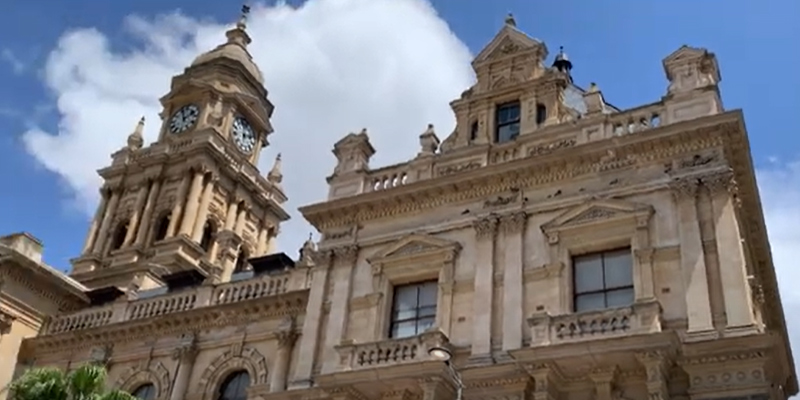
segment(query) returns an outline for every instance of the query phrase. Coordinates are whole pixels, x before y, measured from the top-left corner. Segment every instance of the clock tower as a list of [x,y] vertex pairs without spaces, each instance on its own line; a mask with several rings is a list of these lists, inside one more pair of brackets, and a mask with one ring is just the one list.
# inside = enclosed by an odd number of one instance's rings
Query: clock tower
[[270,120],[275,106],[269,101],[262,74],[246,47],[252,41],[246,31],[246,17],[249,10],[246,5],[236,26],[226,32],[226,42],[199,56],[180,74],[172,78],[170,92],[162,98],[161,126],[157,141],[144,147],[142,132],[145,121],[141,120],[128,138],[126,146],[113,154],[111,165],[98,171],[104,182],[97,212],[91,224],[81,256],[73,260],[72,277],[94,289],[114,287],[133,291],[171,285],[176,282],[199,281],[221,282],[229,279],[233,273],[248,269],[247,258],[273,253],[280,223],[290,218],[282,206],[287,199],[281,186],[280,159],[265,176],[256,167],[261,149],[268,145],[268,137],[273,131]]

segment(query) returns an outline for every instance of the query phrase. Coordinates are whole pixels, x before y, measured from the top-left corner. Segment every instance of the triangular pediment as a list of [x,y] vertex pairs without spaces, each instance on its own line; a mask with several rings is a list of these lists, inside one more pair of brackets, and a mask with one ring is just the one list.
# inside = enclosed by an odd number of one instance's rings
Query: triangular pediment
[[166,104],[172,99],[179,97],[187,96],[191,95],[195,96],[199,93],[210,92],[216,93],[217,91],[212,84],[196,79],[188,79],[172,87],[169,93],[163,96],[160,100],[161,104]]
[[553,230],[557,230],[561,228],[591,224],[604,221],[640,217],[649,217],[653,212],[653,208],[649,205],[614,199],[598,199],[591,200],[571,208],[547,223],[542,225],[543,231]]
[[473,66],[484,62],[502,58],[522,51],[534,49],[545,46],[542,43],[528,36],[511,25],[506,24],[497,34],[493,39],[474,59]]
[[456,250],[460,248],[459,242],[439,238],[426,234],[411,234],[385,246],[379,250],[369,258],[369,262],[379,262],[383,260],[408,257],[412,257],[416,255]]

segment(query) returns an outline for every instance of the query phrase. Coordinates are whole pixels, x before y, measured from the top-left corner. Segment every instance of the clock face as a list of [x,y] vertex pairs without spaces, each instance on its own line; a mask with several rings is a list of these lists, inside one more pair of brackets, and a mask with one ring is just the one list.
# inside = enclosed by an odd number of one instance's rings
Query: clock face
[[256,136],[251,126],[244,117],[239,116],[234,119],[232,127],[232,137],[235,144],[239,150],[246,154],[252,153],[256,143]]
[[175,134],[179,134],[191,128],[196,122],[199,116],[199,109],[196,105],[191,104],[184,106],[174,113],[170,119],[170,123],[169,128],[171,133]]

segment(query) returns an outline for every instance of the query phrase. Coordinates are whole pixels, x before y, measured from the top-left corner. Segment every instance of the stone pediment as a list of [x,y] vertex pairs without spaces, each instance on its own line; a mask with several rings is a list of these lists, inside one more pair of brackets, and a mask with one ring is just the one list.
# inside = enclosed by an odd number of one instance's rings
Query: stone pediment
[[218,93],[218,91],[212,84],[196,79],[188,79],[172,87],[169,93],[161,97],[160,101],[162,105],[166,104],[172,99],[185,96],[197,96],[198,93],[207,92]]
[[423,234],[411,234],[387,245],[367,259],[372,264],[379,264],[394,260],[412,258],[423,256],[428,256],[438,254],[449,254],[453,256],[460,248],[460,244],[454,241],[438,238],[431,235]]
[[506,24],[498,33],[494,38],[475,58],[473,62],[473,66],[489,61],[500,59],[510,55],[529,50],[535,50],[540,49],[543,53],[542,57],[546,56],[547,51],[544,44],[528,36],[511,25]]
[[691,47],[687,45],[683,45],[677,50],[672,53],[662,60],[664,64],[672,64],[678,62],[696,59],[700,58],[707,54],[707,51],[703,49]]
[[643,204],[613,199],[604,199],[600,200],[591,200],[579,205],[575,206],[548,222],[542,225],[543,232],[556,231],[576,227],[598,223],[615,221],[627,219],[635,220],[638,226],[640,220],[643,220],[645,224],[654,211],[652,206]]

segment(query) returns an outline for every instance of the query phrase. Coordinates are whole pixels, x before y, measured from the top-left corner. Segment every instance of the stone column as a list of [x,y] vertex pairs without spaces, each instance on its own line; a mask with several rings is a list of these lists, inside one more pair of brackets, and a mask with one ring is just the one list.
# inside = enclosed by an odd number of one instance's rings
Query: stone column
[[171,237],[175,235],[180,218],[182,213],[188,187],[189,183],[189,176],[185,175],[180,182],[174,206],[171,214],[166,236]]
[[327,330],[325,338],[325,356],[323,360],[322,373],[332,373],[338,367],[339,357],[335,347],[341,344],[346,332],[349,315],[349,304],[351,296],[353,271],[356,263],[359,250],[355,244],[333,248],[334,261],[333,266],[333,286],[330,310],[327,320]]
[[531,396],[532,400],[555,400],[559,398],[559,383],[558,378],[559,376],[553,365],[543,364],[537,364],[526,368],[530,376],[534,378],[534,389]]
[[647,387],[649,400],[668,400],[669,396],[667,383],[669,360],[666,355],[659,351],[646,352],[636,353],[635,356],[645,369],[647,377],[646,385]]
[[228,210],[226,214],[226,218],[225,223],[223,229],[232,230],[234,227],[238,213],[238,206],[242,199],[235,198],[230,200],[230,202],[228,206]]
[[270,392],[278,392],[286,390],[286,376],[287,378],[293,348],[297,335],[292,326],[277,333],[278,347],[276,352],[275,359],[270,382]]
[[309,258],[313,260],[311,268],[310,290],[300,340],[295,374],[292,381],[292,389],[310,387],[312,383],[311,379],[313,372],[314,360],[320,342],[319,338],[325,297],[331,260],[331,252],[327,251],[313,253]]
[[136,235],[145,205],[145,202],[148,196],[150,189],[150,182],[144,182],[138,191],[135,202],[133,211],[129,222],[128,229],[125,236],[122,247],[129,246],[133,242],[137,235]]
[[267,245],[266,254],[273,254],[278,252],[277,245],[277,236],[279,232],[279,227],[274,227],[268,231]]
[[736,205],[734,199],[736,185],[731,171],[726,171],[702,178],[703,183],[709,190],[711,195],[718,260],[728,329],[733,328],[753,327],[755,323],[752,300],[747,279],[746,264],[742,239],[736,213]]
[[523,261],[523,246],[524,230],[527,219],[527,215],[523,210],[502,217],[500,221],[501,227],[504,234],[505,258],[505,264],[503,278],[503,303],[502,320],[503,334],[502,349],[505,351],[522,348],[524,322],[523,307],[524,302]]
[[688,324],[687,332],[703,332],[714,331],[704,253],[696,205],[698,179],[689,177],[673,182],[673,193],[677,204],[679,223],[680,253],[681,267],[685,293],[685,301],[687,306]]
[[109,229],[120,198],[119,188],[111,188],[111,196],[105,211],[104,214],[96,242],[93,247],[93,254],[100,255],[105,247],[105,243],[108,238]]
[[248,213],[248,207],[244,202],[243,205],[238,211],[235,225],[233,230],[239,235],[243,234],[246,222],[246,218]]
[[473,313],[472,358],[491,358],[491,330],[493,306],[494,244],[498,221],[494,215],[476,220],[473,225],[476,233],[474,280]]
[[201,169],[196,169],[194,173],[188,195],[186,199],[186,207],[180,229],[180,234],[192,237],[192,229],[194,225],[200,200],[200,193],[202,189],[202,185],[205,172]]
[[202,240],[205,224],[208,217],[209,207],[213,197],[216,178],[211,177],[206,184],[200,200],[199,208],[192,232],[192,239],[198,243]]
[[110,195],[108,190],[104,189],[100,190],[101,197],[100,202],[91,223],[83,249],[82,254],[87,254],[91,253],[95,241],[98,235],[98,230],[102,221]]
[[259,230],[257,241],[256,254],[258,256],[266,255],[268,246],[268,235],[269,229],[266,223],[262,222],[262,226]]
[[234,232],[229,230],[223,230],[217,234],[217,240],[219,259],[219,263],[222,268],[222,274],[220,279],[223,283],[229,281],[235,267],[236,262],[240,246],[242,241],[241,237]]
[[142,215],[141,221],[134,244],[140,246],[144,244],[150,230],[150,225],[152,221],[154,209],[161,189],[161,181],[158,179],[154,179]]
[[613,393],[614,391],[618,369],[615,367],[609,367],[605,368],[597,368],[590,372],[589,376],[595,385],[595,400],[613,400],[616,398]]
[[195,359],[197,354],[196,341],[194,336],[183,337],[179,346],[173,351],[173,358],[177,360],[178,364],[172,391],[169,398],[171,400],[184,400],[193,368]]

